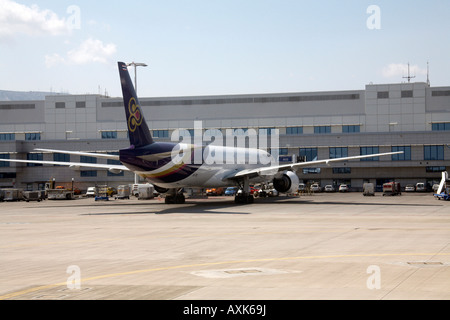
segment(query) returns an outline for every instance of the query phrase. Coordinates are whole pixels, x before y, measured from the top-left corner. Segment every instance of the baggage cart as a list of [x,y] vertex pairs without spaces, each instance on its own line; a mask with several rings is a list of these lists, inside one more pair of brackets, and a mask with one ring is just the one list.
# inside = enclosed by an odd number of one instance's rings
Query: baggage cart
[[23,190],[19,189],[4,189],[4,201],[19,201],[23,200]]
[[120,185],[117,190],[118,192],[116,196],[115,195],[115,199],[130,199],[130,187],[127,185]]
[[108,191],[108,187],[106,185],[104,186],[97,186],[96,189],[96,194],[95,201],[109,201]]
[[42,200],[41,196],[41,192],[37,191],[25,191],[23,194],[25,201],[27,202],[31,201],[35,201],[39,202]]

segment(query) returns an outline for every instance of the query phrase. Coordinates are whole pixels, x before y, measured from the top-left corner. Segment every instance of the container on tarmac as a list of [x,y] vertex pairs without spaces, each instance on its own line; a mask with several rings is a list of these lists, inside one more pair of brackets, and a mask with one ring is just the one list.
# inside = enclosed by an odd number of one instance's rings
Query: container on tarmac
[[383,184],[383,196],[388,195],[394,196],[397,195],[401,195],[401,187],[400,183],[396,182],[390,182]]
[[23,190],[19,189],[4,189],[4,201],[19,201],[23,200]]
[[372,183],[364,183],[363,188],[363,195],[366,196],[375,196],[375,191],[374,184]]

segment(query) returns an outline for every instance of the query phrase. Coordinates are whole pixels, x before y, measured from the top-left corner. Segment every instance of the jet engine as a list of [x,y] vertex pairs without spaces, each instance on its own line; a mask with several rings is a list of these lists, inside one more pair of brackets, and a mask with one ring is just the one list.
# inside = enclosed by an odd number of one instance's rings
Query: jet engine
[[170,190],[165,188],[164,188],[154,185],[153,185],[155,190],[159,193],[162,194],[164,194],[168,192]]
[[282,193],[293,193],[298,191],[299,183],[299,179],[296,173],[295,173],[291,171],[287,171],[282,174],[281,175],[280,177],[276,176],[273,181],[274,188],[279,192]]

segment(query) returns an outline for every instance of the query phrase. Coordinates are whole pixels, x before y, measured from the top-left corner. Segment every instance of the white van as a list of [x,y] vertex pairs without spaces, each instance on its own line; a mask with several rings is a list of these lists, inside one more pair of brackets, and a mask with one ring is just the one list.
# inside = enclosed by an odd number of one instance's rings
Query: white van
[[417,183],[416,186],[416,192],[424,192],[426,191],[426,187],[425,183]]
[[96,188],[94,187],[88,187],[86,194],[86,197],[96,197]]

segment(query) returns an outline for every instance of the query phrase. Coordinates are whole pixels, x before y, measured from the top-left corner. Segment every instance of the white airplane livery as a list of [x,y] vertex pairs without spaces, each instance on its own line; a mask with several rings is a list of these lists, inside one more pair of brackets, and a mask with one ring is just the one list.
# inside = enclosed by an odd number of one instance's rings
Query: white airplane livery
[[171,204],[181,204],[185,202],[182,188],[201,188],[239,186],[241,191],[235,197],[235,203],[252,203],[254,199],[250,192],[250,185],[254,183],[273,183],[274,188],[281,193],[292,193],[298,190],[299,179],[296,173],[300,168],[366,158],[387,156],[403,153],[399,152],[385,153],[330,159],[284,164],[280,165],[267,151],[263,149],[216,145],[212,143],[206,145],[193,143],[155,142],[152,137],[130,77],[126,64],[118,61],[118,66],[123,96],[125,113],[131,147],[119,151],[119,155],[110,155],[95,153],[46,149],[34,149],[38,151],[70,154],[116,160],[120,160],[123,165],[94,164],[69,162],[41,161],[9,159],[0,159],[0,161],[23,163],[32,163],[67,166],[73,169],[85,167],[108,170],[114,173],[119,173],[123,171],[131,171],[153,184],[158,192],[165,194],[165,202]]

